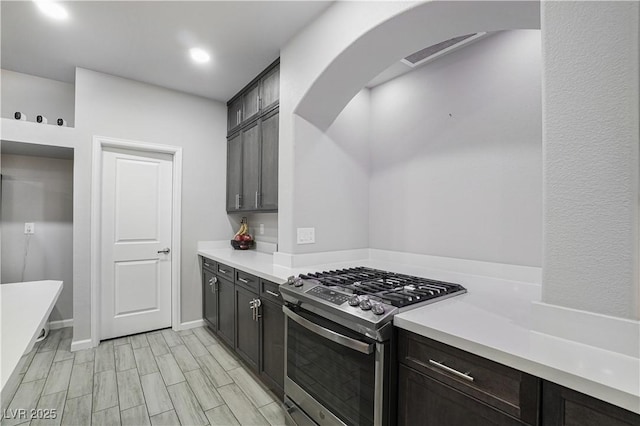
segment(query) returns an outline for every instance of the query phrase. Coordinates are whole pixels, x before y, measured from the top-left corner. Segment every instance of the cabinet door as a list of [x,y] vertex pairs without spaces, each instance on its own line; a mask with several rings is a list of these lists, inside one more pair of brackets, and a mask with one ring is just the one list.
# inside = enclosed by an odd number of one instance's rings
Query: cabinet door
[[544,381],[543,386],[543,397],[542,424],[546,426],[635,426],[640,425],[640,415],[612,405],[597,399],[563,387],[553,383]]
[[278,152],[279,130],[279,114],[277,110],[262,119],[261,174],[261,188],[260,207],[264,210],[277,210],[278,206]]
[[240,209],[242,202],[242,137],[240,131],[237,134],[228,139],[227,146],[227,211],[235,211]]
[[403,426],[421,425],[428,426],[517,426],[524,425],[520,421],[431,378],[401,364],[399,368],[398,399],[398,425]]
[[234,299],[235,291],[233,283],[218,276],[218,335],[232,347],[234,346],[235,325],[234,306]]
[[228,133],[234,130],[242,121],[242,113],[243,99],[240,95],[238,98],[231,102],[228,106]]
[[236,299],[235,309],[236,321],[236,351],[248,364],[253,370],[258,370],[259,354],[259,324],[251,306],[252,302],[258,298],[256,294],[240,286],[235,285]]
[[257,119],[254,123],[243,129],[242,136],[242,196],[240,205],[242,210],[258,210],[260,166],[260,157],[261,153],[260,146],[260,123]]
[[218,310],[217,285],[218,278],[211,272],[205,269],[203,271],[203,317],[206,323],[212,331],[217,332],[218,326]]
[[261,93],[260,98],[261,110],[266,110],[277,103],[278,103],[279,99],[280,80],[279,65],[268,72],[261,80]]
[[272,302],[263,298],[260,308],[261,344],[261,354],[260,375],[263,380],[274,393],[281,397],[283,396],[284,378],[284,324],[285,319],[282,304]]
[[242,96],[243,100],[243,122],[247,122],[257,115],[260,109],[260,86],[258,82],[256,84],[247,89]]

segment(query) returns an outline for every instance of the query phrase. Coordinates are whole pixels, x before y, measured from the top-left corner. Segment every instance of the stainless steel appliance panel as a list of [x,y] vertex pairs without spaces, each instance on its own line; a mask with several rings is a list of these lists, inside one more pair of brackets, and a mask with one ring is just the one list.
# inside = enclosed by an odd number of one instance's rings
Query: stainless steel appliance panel
[[388,385],[384,379],[388,368],[390,346],[389,342],[377,342],[318,315],[298,308],[284,306],[284,311],[286,316],[285,393],[292,402],[318,425],[380,425],[387,424],[384,407],[388,398]]

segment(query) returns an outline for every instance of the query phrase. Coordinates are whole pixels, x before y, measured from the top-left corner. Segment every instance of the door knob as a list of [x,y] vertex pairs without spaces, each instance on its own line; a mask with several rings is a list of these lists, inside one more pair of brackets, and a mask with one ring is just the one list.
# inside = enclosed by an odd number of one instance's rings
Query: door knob
[[170,252],[170,248],[167,248],[157,251],[158,254],[162,253],[164,254],[168,254]]

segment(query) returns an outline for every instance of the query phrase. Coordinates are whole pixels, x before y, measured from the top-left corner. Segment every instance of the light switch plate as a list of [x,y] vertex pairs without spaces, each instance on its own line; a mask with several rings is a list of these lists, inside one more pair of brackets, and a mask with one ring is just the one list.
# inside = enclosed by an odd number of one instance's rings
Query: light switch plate
[[297,244],[311,244],[315,243],[315,228],[297,228]]
[[24,228],[24,234],[34,234],[35,230],[35,224],[33,223],[25,223]]

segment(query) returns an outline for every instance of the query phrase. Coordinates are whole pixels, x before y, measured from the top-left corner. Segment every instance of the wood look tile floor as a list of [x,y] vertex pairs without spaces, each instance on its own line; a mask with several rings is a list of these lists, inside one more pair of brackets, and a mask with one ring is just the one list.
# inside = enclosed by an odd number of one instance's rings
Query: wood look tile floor
[[[7,383],[7,394],[3,395],[2,410],[8,416],[1,421],[3,426],[24,425],[75,425],[79,426],[100,425],[154,425],[251,425],[278,426],[286,424],[279,400],[260,383],[239,360],[204,327],[177,332],[167,329],[104,341],[96,348],[70,353],[72,328],[52,330],[46,339],[37,343],[31,352],[23,356],[17,368],[19,373],[14,383]],[[56,410],[56,419],[21,419],[7,418],[18,409]]]

